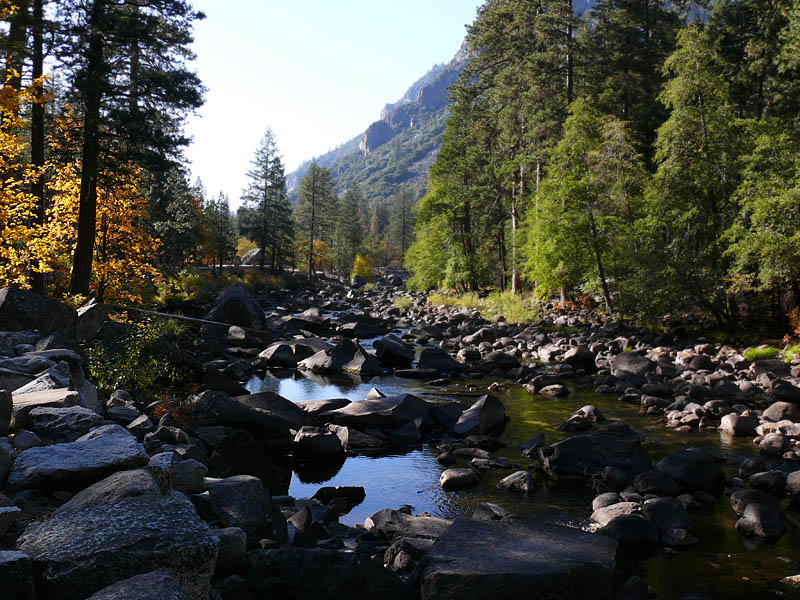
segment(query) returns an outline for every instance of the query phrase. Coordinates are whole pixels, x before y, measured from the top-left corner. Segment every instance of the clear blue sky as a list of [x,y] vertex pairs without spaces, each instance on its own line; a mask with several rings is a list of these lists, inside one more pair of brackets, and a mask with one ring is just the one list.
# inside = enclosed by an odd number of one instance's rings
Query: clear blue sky
[[304,160],[321,154],[362,132],[379,117],[383,105],[401,98],[407,88],[433,65],[451,60],[465,37],[465,25],[471,23],[484,0],[194,0],[193,5],[208,16],[195,26],[196,71],[208,89],[205,105],[189,120],[187,131],[194,139],[186,154],[191,162],[192,176],[201,178],[209,194],[227,193],[235,209],[254,150],[267,127],[272,126],[288,173]]

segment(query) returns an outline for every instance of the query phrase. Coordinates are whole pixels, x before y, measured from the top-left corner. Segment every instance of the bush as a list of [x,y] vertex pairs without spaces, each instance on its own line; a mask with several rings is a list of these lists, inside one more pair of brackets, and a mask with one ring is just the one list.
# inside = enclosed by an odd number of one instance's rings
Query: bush
[[773,359],[778,357],[780,351],[778,348],[770,346],[759,346],[759,347],[747,349],[743,354],[746,359],[751,362],[759,360]]
[[485,301],[485,308],[481,311],[485,315],[495,319],[501,316],[504,317],[506,321],[518,323],[523,323],[531,321],[537,317],[538,313],[521,294],[514,294],[509,291],[505,292],[496,292],[489,295]]
[[357,254],[355,259],[350,277],[352,278],[357,275],[361,276],[366,282],[371,282],[375,280],[375,275],[373,266],[368,258],[360,254]]
[[184,328],[175,322],[167,319],[146,318],[138,321],[125,321],[131,330],[113,350],[99,343],[92,344],[86,352],[90,375],[100,392],[107,395],[118,389],[123,389],[132,393],[139,393],[153,397],[163,388],[175,389],[187,381],[187,374],[181,372],[159,354],[159,342],[162,336],[176,336],[183,332]]
[[406,296],[394,296],[392,301],[393,305],[399,309],[404,311],[408,309],[412,304],[412,299]]

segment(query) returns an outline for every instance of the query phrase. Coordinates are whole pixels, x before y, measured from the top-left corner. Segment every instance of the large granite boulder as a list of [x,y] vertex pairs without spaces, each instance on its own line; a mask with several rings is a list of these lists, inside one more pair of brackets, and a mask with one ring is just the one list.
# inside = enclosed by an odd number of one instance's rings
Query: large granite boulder
[[0,288],[0,330],[8,331],[35,330],[43,336],[58,330],[63,330],[74,333],[77,316],[75,311],[53,299],[32,292],[11,287]]
[[29,525],[17,541],[17,548],[32,558],[40,595],[51,600],[69,600],[84,598],[120,580],[157,569],[169,570],[180,583],[189,598],[206,598],[217,555],[219,542],[185,498],[152,496],[141,496],[79,510],[62,512],[50,519]]
[[259,357],[263,359],[266,365],[275,367],[288,368],[296,368],[298,363],[312,356],[320,350],[311,345],[303,343],[300,339],[290,341],[280,341],[272,344],[259,354]]
[[605,467],[614,467],[630,478],[650,469],[652,464],[636,433],[622,423],[615,423],[600,431],[568,438],[539,450],[540,458],[545,472],[554,479],[578,479],[583,480],[588,476],[599,475]]
[[446,352],[439,348],[424,348],[420,354],[418,362],[418,368],[427,370],[429,369],[441,372],[461,372],[465,370],[465,365],[455,360]]
[[179,581],[165,572],[152,571],[141,575],[137,575],[113,584],[93,594],[88,600],[151,600],[155,598],[162,600],[184,600],[186,597]]
[[74,442],[27,449],[20,454],[11,466],[8,477],[8,487],[13,490],[36,489],[42,491],[70,490],[74,491],[81,490],[117,471],[138,467],[147,464],[149,458],[143,446],[131,435],[123,429],[119,428],[123,432],[94,439],[80,439]]
[[331,550],[298,548],[294,547],[275,550],[252,550],[247,555],[249,580],[254,583],[254,597],[263,598],[269,597],[290,598],[297,600],[352,600],[356,598],[379,598],[383,600],[412,600],[415,596],[411,587],[390,570],[384,568],[364,554]]
[[508,420],[502,402],[493,395],[484,395],[479,398],[466,410],[460,416],[453,427],[453,432],[461,436],[494,434],[499,435],[503,431]]
[[358,343],[346,339],[330,349],[320,351],[308,358],[298,363],[298,368],[320,373],[333,373],[344,372],[359,375],[376,375],[384,372],[384,368],[375,356],[371,355]]
[[656,363],[636,352],[624,351],[613,358],[611,362],[612,372],[617,378],[625,378],[631,376],[642,376],[647,372],[655,370]]
[[703,450],[696,448],[678,448],[657,463],[656,468],[669,474],[678,484],[683,492],[689,492],[702,491],[717,494],[724,488],[724,475],[720,465],[713,456]]
[[595,356],[587,346],[582,345],[571,347],[563,356],[563,361],[577,369],[582,369],[588,373],[595,373],[597,369]]
[[389,334],[374,343],[377,359],[384,365],[392,367],[409,367],[413,361],[414,357],[414,351],[413,347],[407,344],[394,334]]
[[418,397],[410,394],[401,394],[395,396],[356,401],[349,404],[339,409],[325,412],[320,415],[321,420],[362,430],[370,428],[387,429],[395,429],[410,421],[428,416],[431,404]]
[[73,442],[87,433],[92,427],[103,425],[104,419],[95,412],[83,407],[75,406],[62,408],[38,407],[30,411],[30,430],[37,434],[40,438],[54,443]]
[[254,248],[249,250],[242,256],[241,261],[241,265],[260,265],[264,257],[264,251],[260,248]]
[[316,422],[312,415],[295,403],[273,392],[266,391],[242,396],[238,396],[234,399],[250,407],[265,411],[275,415],[283,419],[294,429],[298,429],[305,425],[312,425]]
[[326,429],[310,426],[302,426],[293,439],[292,451],[296,460],[304,462],[332,462],[341,461],[344,457],[345,451],[341,441],[335,432]]
[[104,479],[75,494],[71,499],[57,509],[56,513],[84,509],[101,504],[106,504],[116,502],[125,498],[140,496],[163,495],[152,474],[144,469],[133,469],[115,473]]
[[233,399],[224,392],[205,392],[199,395],[190,397],[187,403],[188,429],[196,429],[201,427],[218,426],[235,427],[249,432],[253,435],[270,451],[282,451],[287,449],[292,439],[289,430],[290,424],[278,415],[252,407]]
[[435,540],[451,526],[451,520],[436,517],[424,516],[414,516],[401,512],[389,509],[383,509],[365,519],[364,526],[367,531],[374,535],[382,537],[391,542],[400,538],[410,538],[428,540]]
[[29,417],[32,410],[41,407],[51,407],[56,408],[61,407],[80,406],[81,398],[79,392],[66,389],[53,389],[12,395],[13,406],[10,426],[12,431],[16,431],[29,427]]
[[225,527],[238,527],[250,535],[256,534],[278,541],[286,541],[286,524],[284,520],[263,484],[258,478],[246,475],[240,475],[222,479],[206,479],[205,488],[209,493],[220,522]]
[[236,282],[224,291],[214,304],[210,311],[204,319],[252,329],[266,329],[267,322],[264,312],[259,305],[257,299],[250,289],[240,282]]
[[522,521],[480,521],[469,519],[456,519],[452,526],[444,532],[421,560],[419,566],[422,600],[493,600],[497,598],[518,598],[550,600],[606,600],[610,598],[615,561],[616,542],[563,526],[527,523]]
[[32,562],[29,556],[24,553],[10,550],[0,550],[0,589],[3,594],[3,598],[18,600],[36,600],[37,596],[34,584]]

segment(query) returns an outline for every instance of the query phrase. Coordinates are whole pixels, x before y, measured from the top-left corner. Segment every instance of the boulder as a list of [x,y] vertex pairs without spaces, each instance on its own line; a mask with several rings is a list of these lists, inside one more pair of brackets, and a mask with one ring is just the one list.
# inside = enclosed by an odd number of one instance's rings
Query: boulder
[[740,534],[772,539],[777,539],[783,534],[784,530],[780,517],[779,507],[774,504],[762,504],[753,502],[747,505],[741,517],[735,524],[735,528]]
[[683,492],[703,491],[714,494],[721,492],[724,487],[724,475],[720,466],[714,457],[703,450],[696,448],[678,448],[657,463],[656,468],[670,475],[678,484]]
[[614,518],[596,532],[600,534],[615,539],[620,546],[646,550],[655,547],[660,539],[657,528],[651,521],[639,514],[623,514]]
[[753,436],[758,425],[758,419],[753,417],[743,416],[735,413],[731,413],[723,416],[720,423],[719,430],[730,435],[739,436]]
[[456,519],[452,526],[444,532],[419,563],[422,600],[477,600],[501,598],[517,598],[559,600],[578,598],[589,600],[610,599],[616,544],[611,540],[585,533],[575,529],[556,525],[527,523],[515,520],[487,521]]
[[0,288],[0,329],[8,331],[35,330],[43,336],[60,329],[70,332],[74,332],[77,316],[75,311],[53,299],[32,292],[11,287]]
[[204,484],[205,477],[208,472],[208,468],[205,465],[194,459],[189,459],[180,461],[174,463],[171,472],[171,480],[172,488],[180,492],[187,494],[193,494],[202,492]]
[[415,596],[411,587],[390,570],[384,568],[364,554],[356,552],[344,552],[333,550],[300,548],[294,547],[274,550],[252,550],[247,555],[247,569],[254,597],[261,598],[271,597],[290,598],[297,600],[352,600],[356,598],[379,598],[383,600],[412,600]]
[[327,428],[338,436],[341,443],[345,450],[360,451],[376,450],[386,446],[386,442],[381,439],[368,435],[352,428],[328,423]]
[[255,409],[262,410],[277,416],[287,422],[291,428],[298,429],[305,425],[314,425],[316,419],[299,405],[273,392],[266,391],[248,395],[235,397],[235,400]]
[[13,400],[11,392],[5,389],[0,389],[0,437],[5,437],[10,433],[11,421],[13,410]]
[[54,408],[61,407],[79,406],[81,401],[80,393],[66,389],[55,389],[43,391],[12,395],[13,406],[12,410],[11,427],[12,432],[17,430],[29,427],[29,417],[30,413],[34,408],[41,407],[50,407]]
[[304,426],[296,433],[292,446],[292,451],[295,458],[301,461],[322,462],[341,461],[344,457],[344,448],[337,434],[329,430],[311,426]]
[[656,469],[652,469],[637,475],[633,481],[633,486],[641,495],[653,494],[659,496],[670,496],[674,497],[678,495],[680,491],[679,486],[671,476],[663,471]]
[[369,428],[384,429],[395,429],[418,418],[424,418],[429,414],[431,405],[419,397],[409,394],[401,394],[385,398],[377,398],[370,400],[363,400],[352,402],[342,408],[322,413],[319,418],[324,421],[364,430]]
[[209,593],[209,583],[217,556],[219,542],[186,499],[176,497],[140,496],[78,510],[61,512],[50,519],[29,525],[17,541],[17,548],[32,557],[39,594],[51,600],[67,600],[86,597],[122,579],[157,569],[167,569],[179,581],[187,597],[204,599]]
[[216,426],[235,427],[249,432],[256,437],[263,446],[270,451],[277,452],[288,449],[291,439],[288,422],[282,418],[274,414],[248,406],[231,398],[225,392],[205,392],[197,396],[192,396],[188,399],[187,406],[188,421],[187,425],[190,430],[203,427]]
[[616,503],[597,508],[593,512],[590,518],[592,522],[599,524],[600,526],[604,526],[612,520],[621,515],[640,514],[641,508],[639,504],[635,502],[616,502]]
[[612,374],[617,377],[622,379],[632,376],[642,376],[646,373],[655,370],[656,363],[636,352],[624,351],[613,358],[611,362]]
[[688,529],[690,522],[689,515],[680,503],[674,497],[660,497],[646,500],[642,506],[642,513],[655,524],[660,532],[663,533],[671,529]]
[[778,509],[779,505],[779,499],[765,492],[752,489],[741,489],[732,493],[730,497],[731,510],[738,515],[743,515],[747,507],[751,504],[760,504]]
[[350,281],[350,285],[355,289],[360,289],[366,285],[366,280],[360,274],[354,274]]
[[800,423],[800,408],[793,404],[786,402],[775,402],[766,409],[764,411],[762,415],[763,419],[773,422],[788,420],[794,423]]
[[447,491],[454,491],[471,488],[477,486],[481,478],[480,474],[477,470],[469,468],[452,468],[444,471],[440,477],[440,486]]
[[281,341],[273,343],[258,355],[269,366],[288,368],[296,368],[299,362],[314,355],[317,352],[324,348],[316,348],[308,344],[302,343],[302,340],[293,340],[289,341]]
[[276,508],[262,482],[258,478],[246,475],[240,475],[222,479],[206,479],[205,488],[209,493],[220,521],[224,527],[238,527],[250,535],[258,533],[275,540],[282,541],[286,539],[285,521],[275,519]]
[[499,435],[503,431],[508,420],[505,413],[505,409],[501,401],[492,395],[484,395],[479,398],[466,410],[462,413],[451,431],[460,436],[495,434]]
[[234,527],[211,529],[212,534],[219,538],[220,542],[219,551],[214,573],[219,576],[225,576],[234,573],[240,572],[246,563],[247,535],[242,529]]
[[172,576],[163,572],[153,571],[141,575],[137,575],[113,584],[93,594],[88,600],[150,600],[154,598],[161,600],[185,600],[185,596],[180,582]]
[[577,479],[584,480],[587,476],[598,475],[607,467],[614,467],[626,477],[631,478],[642,472],[650,469],[652,464],[637,435],[629,428],[619,423],[597,432],[570,437],[538,450],[545,473],[555,479]]
[[390,542],[400,538],[414,538],[430,540],[435,540],[452,525],[452,520],[427,516],[412,516],[403,512],[396,511],[389,509],[385,509],[373,514],[364,521],[364,526],[367,531],[376,536],[381,536]]
[[65,512],[73,510],[83,510],[94,506],[116,502],[125,498],[141,496],[161,496],[162,492],[150,472],[144,469],[135,469],[115,473],[77,493],[68,501],[57,509],[57,513]]
[[240,282],[236,282],[224,291],[215,302],[210,312],[204,318],[208,320],[253,329],[265,329],[267,324],[264,312],[259,305],[257,299],[250,289]]
[[426,370],[435,370],[441,372],[461,372],[465,370],[465,366],[454,359],[446,352],[439,348],[424,348],[420,354],[417,367]]
[[36,600],[37,596],[34,584],[32,562],[29,556],[22,552],[7,550],[0,550],[0,588],[4,598],[16,600]]
[[309,370],[313,372],[332,373],[345,372],[360,375],[376,375],[384,373],[384,368],[373,355],[367,353],[361,345],[346,338],[331,349],[320,351],[299,363],[297,368]]
[[241,265],[260,265],[265,254],[261,248],[254,248],[249,250],[242,256],[241,261]]
[[388,334],[373,344],[378,359],[383,365],[391,367],[409,367],[413,361],[414,357],[414,349],[394,334]]
[[520,470],[502,479],[497,486],[498,488],[521,492],[526,494],[533,493],[536,489],[536,483],[533,477],[528,471]]
[[100,415],[86,408],[75,406],[62,408],[38,407],[29,412],[29,422],[30,430],[44,440],[56,443],[73,442],[90,431],[92,427],[102,425],[104,420]]
[[571,347],[563,356],[563,361],[577,369],[582,369],[588,373],[593,373],[597,372],[597,367],[595,361],[595,356],[587,346],[582,345]]
[[771,373],[778,377],[788,376],[790,373],[790,364],[780,359],[764,359],[762,360],[757,360],[753,363],[751,368],[754,376],[756,377],[762,374]]
[[83,440],[49,446],[31,448],[22,452],[12,464],[8,478],[8,487],[13,490],[35,489],[43,491],[70,490],[80,490],[102,479],[115,472],[145,465],[148,461],[148,456],[143,446],[131,435],[120,428],[123,433],[94,439]]

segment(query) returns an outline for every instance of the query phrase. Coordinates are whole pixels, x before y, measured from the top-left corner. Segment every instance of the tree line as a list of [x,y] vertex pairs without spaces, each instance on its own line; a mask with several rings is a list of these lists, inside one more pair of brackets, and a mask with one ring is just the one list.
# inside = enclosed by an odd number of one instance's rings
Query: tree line
[[570,0],[488,0],[467,32],[471,59],[451,93],[451,107],[440,153],[430,172],[428,192],[420,203],[415,239],[405,258],[415,287],[472,290],[491,285],[515,291],[527,286],[543,298],[597,294],[611,313],[656,314],[698,307],[730,324],[767,301],[779,313],[800,303],[800,86],[800,3],[796,0],[715,0],[707,3],[652,0],[596,0],[583,15],[575,15]]

